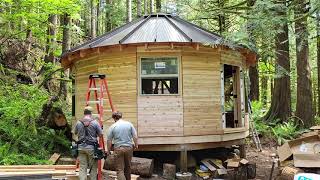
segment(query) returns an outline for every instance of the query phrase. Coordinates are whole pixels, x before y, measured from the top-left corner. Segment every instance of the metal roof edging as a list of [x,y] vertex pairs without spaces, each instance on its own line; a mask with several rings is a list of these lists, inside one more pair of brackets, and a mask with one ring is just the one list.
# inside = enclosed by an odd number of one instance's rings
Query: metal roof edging
[[100,43],[110,37],[114,35],[120,31],[120,32],[130,27],[131,25],[136,23],[144,19],[144,17],[142,17],[137,19],[133,21],[132,21],[129,23],[119,27],[115,29],[110,32],[109,32],[102,37],[100,37],[102,38],[98,40],[89,45],[90,47],[91,48],[96,45]]
[[175,28],[186,38],[191,42],[193,42],[192,38],[191,38],[186,34],[184,33],[186,32],[184,32],[174,23],[169,19],[167,15],[164,15],[165,19],[173,26],[175,27],[173,28]]
[[[200,32],[204,31],[207,36],[211,38],[213,38],[213,36],[217,36],[217,38],[223,39],[223,37],[222,37],[218,34],[210,31],[195,24],[189,22],[176,16],[172,16],[172,18],[180,22],[189,24],[190,25],[197,28],[195,29]],[[207,32],[209,34],[206,34]]]
[[136,32],[137,28],[138,29],[146,22],[151,18],[151,15],[150,15],[146,18],[145,18],[143,22],[142,22],[130,32],[124,37],[120,40],[119,39],[119,44],[121,44],[126,40],[135,32]]

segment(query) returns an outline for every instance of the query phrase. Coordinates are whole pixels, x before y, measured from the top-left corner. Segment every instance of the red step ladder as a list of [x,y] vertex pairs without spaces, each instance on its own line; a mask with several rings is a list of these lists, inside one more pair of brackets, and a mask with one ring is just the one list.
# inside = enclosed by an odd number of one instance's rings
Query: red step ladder
[[[99,118],[99,123],[101,127],[102,129],[103,127],[103,116],[104,112],[109,112],[111,113],[115,111],[115,109],[112,103],[111,95],[110,94],[108,87],[106,76],[105,74],[92,74],[90,75],[89,76],[89,80],[87,93],[86,100],[86,106],[89,106],[89,104],[96,104],[97,114]],[[108,93],[107,94],[107,98],[111,109],[107,110],[104,110],[103,106],[104,102],[104,92]],[[98,175],[97,180],[101,180],[102,178],[102,161],[98,159]],[[103,137],[99,137],[99,147],[105,150],[104,138]],[[90,97],[92,90],[94,93],[94,100],[90,102]],[[97,85],[96,80],[99,79],[99,87],[97,87]]]

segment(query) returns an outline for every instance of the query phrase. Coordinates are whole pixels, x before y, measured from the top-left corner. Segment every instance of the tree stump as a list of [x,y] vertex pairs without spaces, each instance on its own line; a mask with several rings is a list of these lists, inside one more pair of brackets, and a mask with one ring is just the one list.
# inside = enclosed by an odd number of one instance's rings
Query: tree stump
[[168,164],[166,163],[164,164],[163,165],[163,177],[166,179],[175,179],[176,170],[176,166],[172,164]]
[[192,178],[192,174],[189,172],[180,172],[176,173],[176,179],[179,180],[191,180]]
[[[145,177],[151,177],[153,172],[154,166],[154,160],[152,159],[143,158],[133,157],[131,161],[131,172],[132,174],[136,174]],[[117,160],[114,155],[109,155],[105,161],[104,165],[104,169],[108,170],[115,171],[116,169]]]

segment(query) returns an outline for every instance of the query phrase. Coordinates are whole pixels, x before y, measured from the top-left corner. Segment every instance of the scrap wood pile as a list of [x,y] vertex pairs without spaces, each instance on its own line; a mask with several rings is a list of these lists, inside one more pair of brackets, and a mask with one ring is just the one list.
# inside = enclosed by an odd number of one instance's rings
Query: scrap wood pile
[[[298,176],[303,176],[307,177],[311,176],[316,177],[317,175],[317,179],[320,179],[320,126],[314,126],[310,128],[312,132],[305,133],[299,138],[286,142],[282,146],[278,147],[277,151],[279,158],[278,157],[280,172],[279,179],[293,179],[295,175]],[[310,174],[300,174],[302,173],[312,173]]]
[[204,179],[214,178],[233,179],[246,180],[255,178],[256,174],[256,164],[252,163],[245,159],[244,159],[237,156],[234,157],[225,161],[222,161],[218,159],[205,159],[201,161],[201,165],[197,168],[195,173],[200,177]]
[[76,174],[76,165],[15,165],[11,166],[0,166],[0,178],[7,178],[20,177],[24,179],[26,178],[37,177],[55,177],[59,176],[68,177],[75,176]]

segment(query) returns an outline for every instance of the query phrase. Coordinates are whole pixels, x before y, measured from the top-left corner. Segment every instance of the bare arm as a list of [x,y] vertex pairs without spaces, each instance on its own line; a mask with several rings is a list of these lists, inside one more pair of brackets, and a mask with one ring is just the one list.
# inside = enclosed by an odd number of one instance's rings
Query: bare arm
[[138,137],[136,136],[134,137],[133,138],[134,144],[134,148],[137,149],[138,149]]
[[112,146],[112,141],[111,140],[107,140],[107,151],[110,155],[110,153]]
[[137,149],[138,149],[138,138],[137,133],[134,127],[133,126],[132,124],[131,131],[134,143],[134,148]]

